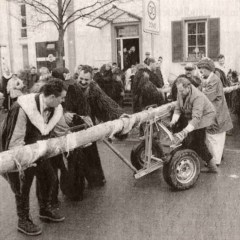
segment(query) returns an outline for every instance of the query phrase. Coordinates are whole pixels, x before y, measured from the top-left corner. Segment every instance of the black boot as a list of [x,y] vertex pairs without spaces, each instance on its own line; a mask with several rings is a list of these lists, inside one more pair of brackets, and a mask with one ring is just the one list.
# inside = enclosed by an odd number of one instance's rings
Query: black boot
[[39,216],[41,220],[47,220],[55,222],[61,222],[65,220],[65,217],[60,214],[59,208],[54,208],[50,205],[52,204],[46,203],[48,204],[40,205],[40,212]]
[[212,158],[207,165],[207,167],[202,168],[201,171],[203,173],[212,173],[216,174],[218,173],[218,169],[214,161],[213,160]]
[[18,231],[19,231],[27,235],[34,236],[38,235],[42,233],[42,230],[40,226],[34,224],[31,219],[30,216],[28,216],[24,218],[19,218],[18,223]]
[[34,224],[29,214],[29,199],[28,197],[16,196],[17,212],[19,218],[18,223],[18,228],[17,226],[18,231],[19,231],[27,235],[33,236],[41,234],[42,230],[40,226]]

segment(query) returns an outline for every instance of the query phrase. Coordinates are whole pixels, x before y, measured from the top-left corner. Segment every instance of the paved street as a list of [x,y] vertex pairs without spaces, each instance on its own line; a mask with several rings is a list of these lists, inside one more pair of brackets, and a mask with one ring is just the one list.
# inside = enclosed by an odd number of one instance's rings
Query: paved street
[[[237,150],[240,141],[239,128],[234,128],[234,136],[228,137],[223,162],[218,175],[212,175],[202,174],[194,188],[186,191],[178,192],[171,190],[163,179],[161,169],[138,180],[134,179],[130,169],[102,143],[98,144],[107,181],[106,186],[98,189],[86,190],[84,200],[80,202],[69,202],[60,194],[62,212],[66,218],[65,222],[57,224],[42,223],[38,218],[38,210],[34,183],[31,195],[31,214],[34,220],[42,225],[43,229],[42,235],[33,238],[35,239],[50,240],[83,239],[90,240],[144,240],[148,239],[155,240],[161,239],[166,240],[190,240],[194,239],[199,240],[221,240],[226,239],[236,240],[240,239],[240,207],[239,203],[240,195],[240,166],[239,162],[240,150]],[[0,240],[33,239],[16,231],[17,219],[15,209],[14,197],[6,181],[0,177],[1,192],[0,197]],[[128,159],[133,145],[138,143],[133,141],[117,142],[115,145]]]

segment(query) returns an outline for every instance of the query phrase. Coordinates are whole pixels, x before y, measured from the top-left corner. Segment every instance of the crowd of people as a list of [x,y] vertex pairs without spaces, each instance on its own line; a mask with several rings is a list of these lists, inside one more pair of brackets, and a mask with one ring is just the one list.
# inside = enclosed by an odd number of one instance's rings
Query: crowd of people
[[[78,65],[73,76],[67,68],[56,68],[50,73],[47,68],[40,68],[38,74],[35,66],[27,71],[21,71],[18,75],[14,74],[3,76],[3,82],[5,99],[4,108],[8,113],[3,125],[2,142],[3,150],[8,150],[45,139],[62,136],[70,131],[74,131],[73,127],[83,124],[90,127],[100,122],[104,122],[120,118],[124,114],[123,105],[123,100],[125,92],[131,91],[133,95],[133,113],[139,112],[143,110],[149,105],[155,104],[160,106],[170,101],[178,101],[172,117],[170,125],[174,134],[174,143],[183,145],[197,152],[207,166],[201,172],[217,173],[223,155],[226,133],[233,127],[229,111],[229,105],[238,114],[240,109],[233,103],[234,99],[239,98],[239,91],[229,96],[228,105],[222,87],[233,85],[237,83],[237,73],[233,71],[226,72],[223,60],[223,55],[219,56],[219,66],[215,66],[214,62],[208,58],[201,59],[196,65],[186,64],[185,73],[178,76],[174,82],[169,83],[170,88],[165,86],[161,71],[162,56],[157,61],[147,53],[143,64],[132,64],[129,71],[124,71],[119,68],[116,63],[110,64],[105,64],[99,69],[84,65]],[[74,201],[82,200],[86,182],[90,188],[104,186],[106,181],[96,143],[92,143],[83,147],[75,149],[68,156],[64,155],[53,157],[47,160],[41,159],[37,161],[37,166],[32,166],[19,172],[11,172],[4,174],[4,178],[8,181],[15,196],[18,219],[18,230],[28,235],[37,235],[41,233],[41,228],[33,223],[29,213],[29,196],[32,183],[35,175],[37,184],[36,191],[39,207],[39,217],[43,220],[49,220],[55,222],[62,222],[65,218],[61,215],[58,194],[60,189],[65,196]],[[143,135],[143,126],[140,126],[140,135]]]

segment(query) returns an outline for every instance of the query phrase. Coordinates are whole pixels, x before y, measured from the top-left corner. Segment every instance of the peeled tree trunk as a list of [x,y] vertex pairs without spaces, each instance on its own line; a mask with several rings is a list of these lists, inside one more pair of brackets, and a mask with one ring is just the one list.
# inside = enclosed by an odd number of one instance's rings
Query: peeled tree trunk
[[[97,125],[85,130],[73,133],[68,134],[65,136],[50,139],[38,142],[34,144],[27,145],[0,153],[0,174],[21,169],[24,169],[30,166],[39,159],[46,159],[60,154],[64,152],[68,152],[85,145],[89,143],[101,140],[105,138],[112,138],[116,133],[120,133],[125,134],[127,133],[138,124],[154,119],[156,117],[166,117],[174,108],[177,102],[171,102],[173,103],[166,104],[159,107],[147,110],[125,117],[112,121]],[[226,87],[223,91],[230,92],[239,88],[239,86]]]
[[117,132],[127,133],[137,124],[148,121],[156,116],[166,115],[172,110],[174,109],[176,102],[174,102],[162,106],[157,108],[151,109],[131,115],[130,117],[126,117],[112,121],[106,122],[78,132],[72,133],[66,135],[61,137],[48,139],[49,140],[39,141],[34,144],[27,145],[17,148],[0,153],[0,174],[8,172],[17,170],[17,165],[22,167],[24,169],[28,167],[32,164],[39,159],[43,159],[55,156],[64,152],[68,152],[74,149],[85,145],[89,143],[104,139],[105,138],[113,137]]

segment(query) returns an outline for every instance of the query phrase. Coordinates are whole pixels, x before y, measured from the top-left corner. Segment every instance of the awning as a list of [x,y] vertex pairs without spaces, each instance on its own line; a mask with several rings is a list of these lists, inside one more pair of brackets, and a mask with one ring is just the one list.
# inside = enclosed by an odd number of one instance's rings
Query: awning
[[[119,22],[140,21],[141,19],[142,18],[134,14],[128,12],[122,9],[119,9],[117,6],[113,5],[112,8],[111,8],[98,16],[88,23],[87,26],[96,27],[94,28],[99,28],[99,29],[103,27],[109,23],[116,21]],[[125,16],[124,17],[124,18],[121,17]]]

